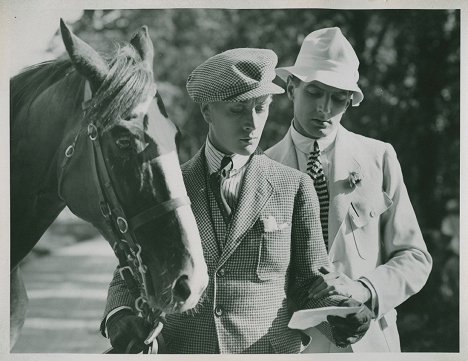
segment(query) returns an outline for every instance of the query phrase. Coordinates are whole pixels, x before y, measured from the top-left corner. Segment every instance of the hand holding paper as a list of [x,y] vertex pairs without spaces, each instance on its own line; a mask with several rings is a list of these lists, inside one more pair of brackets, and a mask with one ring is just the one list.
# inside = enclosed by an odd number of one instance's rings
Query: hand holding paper
[[345,317],[350,314],[359,312],[361,309],[361,307],[340,307],[333,306],[329,307],[325,307],[313,309],[308,309],[297,311],[294,313],[288,325],[289,328],[303,330],[316,326],[322,322],[327,321],[327,316],[336,316]]
[[345,318],[334,316],[328,316],[327,319],[331,327],[333,336],[336,344],[340,347],[345,347],[348,345],[358,342],[365,334],[369,328],[373,313],[368,307],[357,301],[351,298],[343,300],[338,305],[343,306],[350,308],[360,307],[358,312],[349,315]]
[[334,341],[339,347],[344,347],[357,342],[363,337],[369,328],[372,314],[368,307],[353,299],[349,298],[340,302],[340,307],[327,307],[312,309],[301,310],[294,313],[288,325],[289,328],[298,329],[303,331],[316,326],[325,321],[327,321],[330,325]]

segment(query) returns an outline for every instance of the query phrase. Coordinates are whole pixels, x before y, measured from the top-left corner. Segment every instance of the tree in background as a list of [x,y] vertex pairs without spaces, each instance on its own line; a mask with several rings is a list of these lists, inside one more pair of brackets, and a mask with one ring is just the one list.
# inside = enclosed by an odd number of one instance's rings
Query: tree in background
[[[142,25],[148,25],[156,50],[155,75],[170,117],[178,124],[183,133],[180,154],[181,161],[189,159],[204,142],[207,129],[197,105],[191,102],[185,90],[185,81],[192,70],[210,56],[230,48],[241,47],[270,48],[278,54],[280,66],[293,65],[303,39],[308,33],[323,27],[338,26],[353,45],[360,60],[360,85],[366,97],[359,107],[349,109],[343,120],[344,126],[352,131],[391,143],[397,151],[409,193],[430,251],[434,258],[434,268],[427,285],[421,292],[399,307],[399,325],[403,351],[459,351],[458,276],[445,277],[447,267],[457,270],[458,260],[447,249],[447,238],[440,230],[442,221],[447,215],[446,204],[459,200],[460,99],[460,12],[456,10],[335,10],[309,9],[253,10],[201,9],[162,10],[90,10],[73,26],[77,34],[97,48],[110,53],[109,40],[128,40],[135,29]],[[264,149],[277,142],[286,132],[292,118],[292,110],[287,96],[275,96],[261,144]],[[447,286],[454,291],[447,297]]]

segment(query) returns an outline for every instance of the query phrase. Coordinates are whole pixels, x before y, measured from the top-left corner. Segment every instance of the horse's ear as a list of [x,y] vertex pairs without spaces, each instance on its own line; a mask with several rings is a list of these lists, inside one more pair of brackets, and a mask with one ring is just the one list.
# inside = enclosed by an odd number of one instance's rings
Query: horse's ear
[[133,47],[137,50],[141,57],[143,61],[147,63],[151,71],[153,71],[153,67],[154,49],[153,44],[149,36],[148,27],[145,25],[140,28],[132,37],[130,42]]
[[73,64],[80,74],[87,78],[90,82],[93,91],[97,90],[100,86],[109,72],[109,68],[106,62],[93,48],[73,34],[61,18],[60,23],[61,33],[64,44]]

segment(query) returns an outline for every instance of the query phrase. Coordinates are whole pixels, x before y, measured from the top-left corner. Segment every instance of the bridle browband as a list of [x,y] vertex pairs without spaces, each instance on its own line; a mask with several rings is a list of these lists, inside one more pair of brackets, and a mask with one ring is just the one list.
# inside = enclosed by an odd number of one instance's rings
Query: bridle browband
[[[101,146],[98,127],[91,121],[87,126],[88,144],[90,148],[91,171],[98,195],[99,208],[112,237],[109,241],[119,261],[118,269],[121,276],[135,300],[135,307],[146,321],[152,325],[152,330],[145,342],[147,346],[146,352],[151,353],[152,348],[157,348],[157,343],[152,343],[161,332],[164,319],[164,311],[152,309],[148,302],[149,297],[154,294],[153,284],[146,265],[141,260],[141,247],[138,243],[134,233],[136,229],[181,207],[191,205],[188,196],[170,199],[143,211],[129,219],[127,218],[112,184]],[[80,128],[72,143],[65,151],[65,156],[59,169],[58,188],[58,195],[63,200],[61,189],[66,170],[70,160],[74,154],[76,142],[82,132]],[[88,108],[92,97],[91,87],[86,80],[84,94],[83,107],[84,111]],[[132,343],[126,350],[131,352]],[[113,351],[109,350],[104,353],[110,353]]]

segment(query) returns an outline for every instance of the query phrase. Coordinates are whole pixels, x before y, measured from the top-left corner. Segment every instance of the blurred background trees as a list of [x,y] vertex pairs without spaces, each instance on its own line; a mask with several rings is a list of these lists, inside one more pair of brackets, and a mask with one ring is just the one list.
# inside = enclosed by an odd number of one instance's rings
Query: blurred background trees
[[[391,143],[397,151],[409,193],[434,262],[433,271],[427,284],[422,291],[398,308],[402,351],[456,352],[459,348],[458,251],[460,129],[460,12],[456,10],[330,10],[314,9],[248,10],[206,9],[162,9],[158,10],[88,10],[72,26],[76,33],[104,54],[111,54],[119,42],[130,39],[131,34],[141,25],[147,25],[156,48],[155,75],[169,115],[179,126],[183,133],[180,151],[181,161],[186,161],[196,152],[204,141],[207,129],[197,106],[190,99],[185,90],[185,81],[192,70],[210,56],[233,47],[253,47],[270,48],[278,54],[280,66],[293,65],[303,39],[310,32],[323,27],[338,26],[353,45],[360,60],[360,84],[365,96],[361,106],[347,110],[342,122],[349,130]],[[292,118],[292,109],[285,95],[275,97],[261,144],[265,149],[277,142],[286,132]]]

